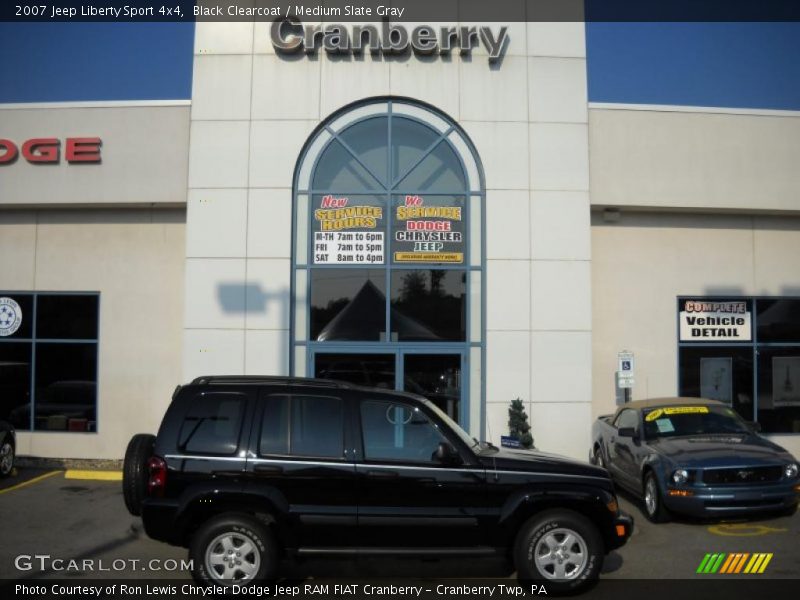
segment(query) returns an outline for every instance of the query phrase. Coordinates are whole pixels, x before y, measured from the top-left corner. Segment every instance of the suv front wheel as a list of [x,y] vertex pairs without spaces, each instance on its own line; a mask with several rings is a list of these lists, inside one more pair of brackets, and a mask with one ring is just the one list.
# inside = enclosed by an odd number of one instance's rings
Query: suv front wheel
[[514,555],[518,578],[522,582],[535,582],[542,585],[549,592],[575,592],[589,585],[597,579],[603,563],[604,550],[602,540],[595,526],[584,515],[568,510],[553,510],[535,515],[524,524],[518,535]]
[[190,546],[189,555],[192,562],[192,574],[198,582],[207,583],[236,584],[244,582],[275,579],[278,562],[278,552],[277,543],[267,526],[246,515],[229,514],[216,517],[203,524],[194,535]]

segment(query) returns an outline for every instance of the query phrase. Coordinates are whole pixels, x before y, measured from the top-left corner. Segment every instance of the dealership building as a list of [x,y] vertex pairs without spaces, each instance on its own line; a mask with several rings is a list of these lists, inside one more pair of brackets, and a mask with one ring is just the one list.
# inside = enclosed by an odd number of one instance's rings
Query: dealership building
[[628,399],[682,395],[718,398],[800,457],[800,36],[797,24],[609,23],[316,23],[275,24],[271,22],[0,24],[0,49],[16,58],[0,68],[0,416],[18,429],[18,454],[43,457],[120,458],[132,433],[155,431],[177,385],[204,374],[323,376],[426,395],[474,435],[497,443],[508,434],[508,409],[513,398],[523,399],[537,448],[586,459],[593,420]]

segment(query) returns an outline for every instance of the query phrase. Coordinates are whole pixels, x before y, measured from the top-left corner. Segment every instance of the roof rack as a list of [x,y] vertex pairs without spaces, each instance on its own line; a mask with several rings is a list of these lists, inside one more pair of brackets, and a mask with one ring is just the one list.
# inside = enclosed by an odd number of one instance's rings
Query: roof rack
[[307,384],[326,387],[339,388],[350,388],[355,387],[351,384],[346,382],[315,378],[282,376],[235,375],[214,375],[210,376],[201,376],[194,379],[191,383],[194,385],[199,385],[220,383],[235,384],[254,384],[265,383],[281,385],[300,384]]

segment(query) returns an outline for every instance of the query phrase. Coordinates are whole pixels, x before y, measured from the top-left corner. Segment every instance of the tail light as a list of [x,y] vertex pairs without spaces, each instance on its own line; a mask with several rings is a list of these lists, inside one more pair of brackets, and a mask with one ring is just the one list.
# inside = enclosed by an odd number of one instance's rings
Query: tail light
[[167,476],[167,466],[165,461],[161,457],[153,456],[148,461],[149,478],[148,483],[148,495],[152,497],[162,497],[165,491]]

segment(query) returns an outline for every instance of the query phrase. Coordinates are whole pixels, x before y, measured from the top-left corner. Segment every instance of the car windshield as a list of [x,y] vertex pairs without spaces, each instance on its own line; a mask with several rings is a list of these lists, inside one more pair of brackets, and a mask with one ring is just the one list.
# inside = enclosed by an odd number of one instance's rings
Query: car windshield
[[748,433],[748,428],[733,410],[727,407],[686,405],[655,408],[644,411],[644,423],[645,435],[648,439],[698,435],[744,433]]
[[476,445],[476,440],[473,438],[466,432],[442,410],[433,403],[426,399],[423,399],[425,405],[439,417],[451,430],[455,432],[466,445],[471,448]]

